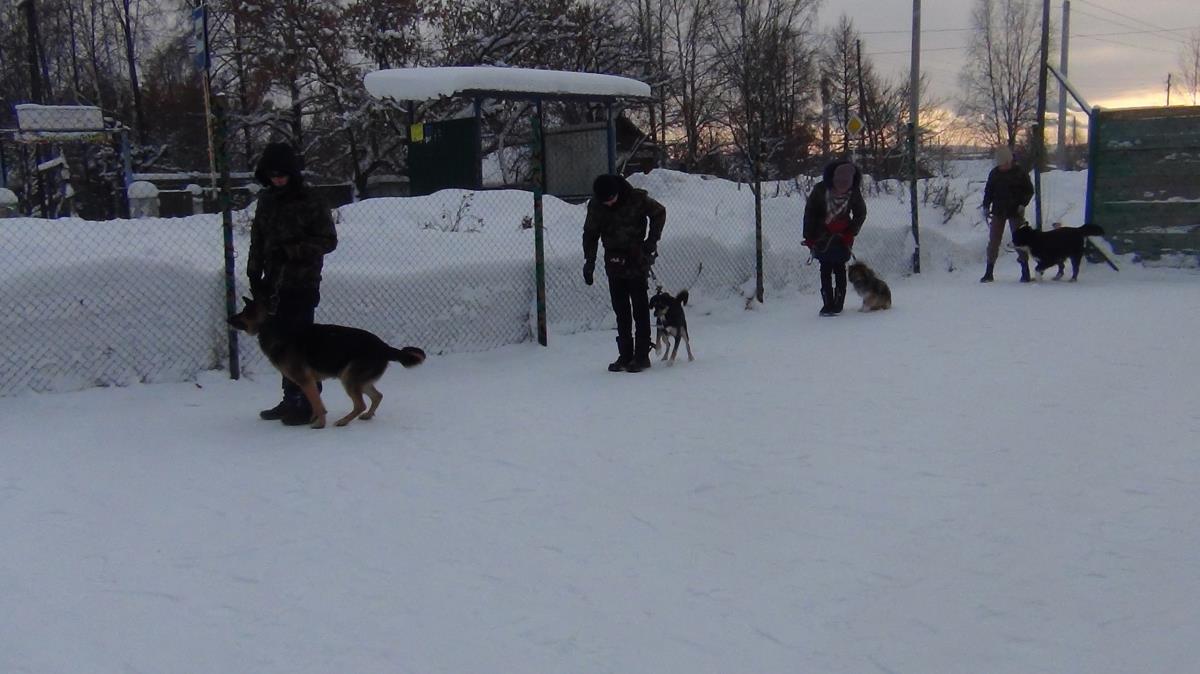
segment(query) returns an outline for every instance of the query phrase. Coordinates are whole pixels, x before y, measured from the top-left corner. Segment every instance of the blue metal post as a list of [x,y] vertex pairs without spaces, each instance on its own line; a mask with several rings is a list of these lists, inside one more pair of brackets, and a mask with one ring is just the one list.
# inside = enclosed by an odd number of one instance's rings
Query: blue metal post
[[1088,172],[1086,180],[1085,209],[1084,222],[1088,224],[1099,224],[1094,222],[1094,207],[1096,179],[1096,162],[1099,152],[1099,119],[1101,112],[1100,107],[1093,107],[1089,115],[1088,128]]

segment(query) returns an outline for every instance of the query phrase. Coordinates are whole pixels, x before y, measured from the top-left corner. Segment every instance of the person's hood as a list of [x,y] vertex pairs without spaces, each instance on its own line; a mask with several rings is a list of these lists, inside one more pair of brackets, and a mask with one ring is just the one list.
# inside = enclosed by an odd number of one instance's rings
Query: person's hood
[[856,190],[861,188],[862,174],[861,169],[848,160],[837,160],[827,165],[824,170],[823,175],[823,181],[827,188],[832,188],[834,181],[834,177],[835,173],[839,167],[849,165],[853,167],[854,171],[852,189]]
[[302,185],[303,181],[302,169],[298,158],[290,145],[283,143],[271,143],[266,146],[261,157],[258,162],[254,175],[256,180],[265,187],[273,186],[267,173],[275,172],[286,173],[289,177],[289,187],[298,187]]

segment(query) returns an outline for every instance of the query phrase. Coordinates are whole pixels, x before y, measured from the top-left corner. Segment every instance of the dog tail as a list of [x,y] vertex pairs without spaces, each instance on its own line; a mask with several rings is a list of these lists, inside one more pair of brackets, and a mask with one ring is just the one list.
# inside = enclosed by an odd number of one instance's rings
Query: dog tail
[[399,362],[403,367],[408,368],[416,367],[424,362],[426,358],[426,354],[422,349],[411,346],[407,346],[400,349],[389,347],[387,354],[388,359],[395,362]]
[[681,305],[686,305],[688,301],[689,297],[688,290],[684,289],[677,295],[677,299],[680,301]]
[[1080,227],[1081,232],[1086,236],[1104,236],[1104,231],[1099,225],[1091,224],[1085,224]]

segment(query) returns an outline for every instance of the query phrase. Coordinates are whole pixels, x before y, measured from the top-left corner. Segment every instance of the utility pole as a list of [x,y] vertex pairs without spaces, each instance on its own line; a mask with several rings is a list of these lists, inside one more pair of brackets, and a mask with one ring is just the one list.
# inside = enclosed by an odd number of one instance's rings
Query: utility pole
[[1166,85],[1166,104],[1169,108],[1170,104],[1170,99],[1172,84],[1172,73],[1168,73]]
[[1042,229],[1043,198],[1041,184],[1041,174],[1045,156],[1045,125],[1048,81],[1047,81],[1050,15],[1050,0],[1042,0],[1042,21],[1039,54],[1037,120],[1033,138],[1034,160],[1034,183],[1036,199],[1035,216],[1035,226],[1038,231]]
[[912,263],[913,273],[920,273],[920,246],[917,190],[918,168],[918,151],[920,88],[920,44],[921,22],[921,0],[913,0],[912,36],[910,86],[910,121],[909,134],[911,171],[910,188],[911,225],[915,246]]
[[[1061,170],[1068,170],[1068,158],[1066,140],[1067,94],[1065,84],[1060,81],[1058,97],[1059,101],[1057,131],[1058,165]],[[1059,70],[1063,78],[1068,78],[1070,22],[1070,0],[1063,0],[1060,58]]]

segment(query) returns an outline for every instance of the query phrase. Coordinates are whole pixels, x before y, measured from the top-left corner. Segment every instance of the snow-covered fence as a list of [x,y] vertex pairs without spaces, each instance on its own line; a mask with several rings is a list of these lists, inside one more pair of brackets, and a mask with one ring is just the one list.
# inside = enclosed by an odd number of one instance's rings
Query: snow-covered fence
[[[10,219],[0,230],[0,302],[8,309],[0,322],[0,395],[148,381],[186,380],[202,370],[227,367],[224,318],[223,243],[219,214],[109,221]],[[483,349],[530,340],[535,333],[533,200],[530,192],[446,190],[426,197],[368,199],[336,210],[339,247],[326,258],[318,320],[367,328],[396,344],[416,344],[433,353]],[[755,276],[754,198],[747,184],[660,170],[629,178],[667,206],[668,215],[656,270],[657,281],[672,291],[688,287],[696,301],[752,296]],[[583,284],[581,237],[587,206],[546,197],[544,208],[548,321],[551,335],[614,327],[605,277],[599,272],[594,286]],[[801,244],[801,217],[810,183],[790,181],[764,185],[764,265],[767,302],[787,293],[815,288],[818,273]],[[870,216],[854,250],[889,279],[907,272],[912,249],[906,202],[881,190],[869,197]],[[922,239],[929,269],[949,268],[964,257],[982,255],[983,246],[960,249],[935,235]],[[242,294],[252,208],[234,213],[237,278]],[[251,375],[269,370],[254,341],[242,338],[242,368]]]

